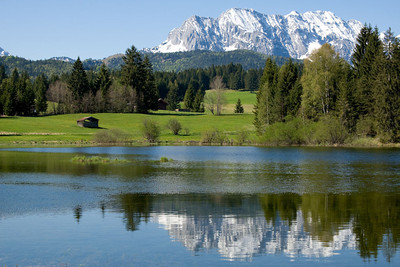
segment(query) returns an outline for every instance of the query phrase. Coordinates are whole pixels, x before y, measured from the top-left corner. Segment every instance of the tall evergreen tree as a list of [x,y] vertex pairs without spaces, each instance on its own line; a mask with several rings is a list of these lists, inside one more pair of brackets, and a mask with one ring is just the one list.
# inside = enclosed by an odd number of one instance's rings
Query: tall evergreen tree
[[376,63],[374,66],[374,78],[373,95],[375,100],[374,103],[374,115],[376,123],[378,127],[378,133],[382,141],[391,142],[400,142],[400,57],[400,46],[399,42],[394,36],[390,29],[385,34],[384,41],[381,52],[376,58]]
[[194,88],[191,86],[189,86],[189,87],[186,91],[184,98],[184,104],[186,109],[193,110],[193,104],[195,96],[194,92]]
[[73,68],[70,77],[68,81],[68,86],[75,98],[77,100],[90,91],[89,83],[87,77],[86,71],[84,70],[83,65],[79,57],[78,57],[73,66]]
[[373,68],[377,61],[376,58],[381,53],[382,47],[382,43],[379,37],[379,33],[377,28],[373,29],[369,26],[364,25],[357,39],[357,42],[352,57],[353,68],[356,80],[355,87],[356,91],[354,95],[355,99],[355,110],[359,117],[373,117],[374,103],[372,90],[374,81]]
[[178,92],[178,84],[176,80],[173,82],[170,81],[168,85],[169,90],[167,95],[167,99],[166,100],[168,104],[167,109],[172,111],[178,108],[179,107]]
[[298,79],[298,72],[293,62],[290,60],[283,65],[280,69],[278,73],[277,83],[274,101],[273,110],[276,115],[276,121],[284,121],[285,117],[289,114],[290,96],[290,93],[294,88]]
[[193,111],[196,112],[204,112],[204,105],[203,103],[204,95],[201,89],[198,89],[195,96],[193,103]]
[[145,55],[143,63],[144,72],[145,76],[142,78],[146,79],[144,81],[144,101],[145,105],[143,113],[144,112],[146,112],[151,109],[152,110],[156,110],[158,107],[158,102],[157,102],[159,95],[156,87],[155,82],[152,66],[149,59],[147,55]]
[[254,107],[254,111],[255,117],[254,124],[258,132],[260,133],[264,131],[266,126],[271,124],[275,115],[273,112],[274,100],[276,89],[278,70],[279,70],[277,65],[271,58],[267,58],[266,62],[262,77],[261,78],[255,106]]
[[100,105],[100,111],[102,112],[106,112],[108,108],[109,103],[108,100],[108,92],[112,82],[109,71],[104,63],[100,66],[100,70],[96,80],[96,84],[97,90],[101,91],[100,92],[101,98],[101,103],[97,103]]
[[121,76],[123,84],[129,88],[131,97],[130,98],[131,111],[142,113],[147,113],[151,109],[156,109],[158,93],[156,89],[152,67],[150,61],[146,56],[144,60],[136,48],[133,46],[127,49],[125,54],[123,57],[124,64],[121,69]]
[[49,84],[45,75],[44,74],[40,74],[35,80],[33,85],[33,89],[35,96],[35,101],[34,99],[36,113],[45,112],[46,112],[47,108],[47,100],[46,93],[49,87]]

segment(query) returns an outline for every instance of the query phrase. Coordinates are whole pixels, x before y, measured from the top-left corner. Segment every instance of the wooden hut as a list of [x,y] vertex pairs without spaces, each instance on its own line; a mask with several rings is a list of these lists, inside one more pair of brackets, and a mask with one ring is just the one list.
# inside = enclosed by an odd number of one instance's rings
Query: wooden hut
[[158,110],[166,110],[168,105],[168,104],[164,99],[160,98],[158,100]]
[[77,121],[77,125],[81,127],[96,128],[98,128],[98,121],[100,120],[91,116],[87,117],[85,117],[78,120]]

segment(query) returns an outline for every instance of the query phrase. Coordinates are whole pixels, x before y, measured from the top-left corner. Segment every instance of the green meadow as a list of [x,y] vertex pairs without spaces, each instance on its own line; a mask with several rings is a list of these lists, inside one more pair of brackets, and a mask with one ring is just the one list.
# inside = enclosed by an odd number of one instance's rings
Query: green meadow
[[[83,114],[75,114],[55,115],[36,117],[4,117],[0,118],[0,145],[25,144],[89,144],[93,142],[97,133],[113,129],[117,129],[126,136],[126,141],[134,143],[139,143],[146,142],[141,130],[144,119],[149,119],[157,123],[161,130],[159,141],[162,143],[183,144],[194,142],[200,142],[205,132],[215,130],[222,132],[229,139],[233,141],[236,140],[238,134],[245,131],[248,135],[249,140],[255,135],[255,129],[253,125],[254,116],[252,112],[256,97],[255,93],[236,91],[228,91],[226,94],[227,102],[221,116],[215,116],[207,112],[201,113],[166,111],[158,111],[147,114],[113,113]],[[99,129],[79,127],[76,122],[79,119],[87,116],[92,116],[99,119]],[[175,135],[166,127],[167,123],[170,119],[176,119],[182,124],[182,129],[179,135]],[[239,97],[246,113],[242,114],[234,114],[235,103]]]

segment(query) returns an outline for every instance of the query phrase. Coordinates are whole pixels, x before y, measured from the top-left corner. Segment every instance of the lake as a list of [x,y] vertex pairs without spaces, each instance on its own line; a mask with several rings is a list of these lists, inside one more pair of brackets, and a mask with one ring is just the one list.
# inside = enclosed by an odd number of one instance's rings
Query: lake
[[[325,264],[334,266],[341,265],[363,266],[367,264],[399,266],[400,224],[400,149],[364,149],[291,147],[285,148],[195,146],[155,146],[144,147],[0,148],[0,266],[82,266],[211,265],[255,265],[304,266]],[[72,160],[76,156],[95,156],[125,160],[106,163],[82,163]],[[161,157],[169,158],[169,162],[160,162]]]

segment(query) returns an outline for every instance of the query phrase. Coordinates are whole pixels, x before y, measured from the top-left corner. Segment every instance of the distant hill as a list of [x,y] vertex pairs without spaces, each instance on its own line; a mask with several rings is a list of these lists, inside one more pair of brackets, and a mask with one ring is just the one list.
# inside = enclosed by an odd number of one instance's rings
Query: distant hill
[[[265,64],[266,59],[271,56],[256,52],[247,50],[238,50],[226,52],[216,52],[200,50],[195,51],[168,53],[143,53],[148,56],[152,64],[155,71],[172,71],[177,72],[188,69],[197,68],[206,68],[215,65],[226,65],[230,63],[241,64],[245,70],[263,68]],[[107,58],[104,61],[109,68],[114,69],[118,69],[123,63],[122,54],[118,54]],[[283,65],[289,58],[272,56],[278,65]]]
[[[197,50],[197,51],[166,53],[143,53],[148,56],[153,66],[154,71],[170,71],[177,72],[188,69],[197,68],[206,68],[215,65],[226,65],[230,63],[241,64],[245,70],[252,69],[259,69],[264,67],[266,59],[271,56],[256,52],[245,50],[238,50],[226,52],[219,52],[203,51]],[[15,67],[22,71],[27,71],[29,75],[35,77],[40,74],[43,73],[49,77],[53,74],[61,75],[63,73],[69,73],[72,69],[74,59],[67,60],[63,57],[56,57],[51,59],[35,61],[13,56],[4,56],[0,58],[0,64],[6,67],[6,71],[10,74]],[[123,63],[122,54],[118,54],[106,58],[102,60],[88,59],[83,61],[84,68],[87,70],[97,70],[103,62],[111,69],[119,69]],[[272,56],[278,65],[283,65],[289,58]]]
[[65,61],[51,59],[34,61],[32,60],[28,60],[24,58],[12,56],[4,56],[0,58],[0,65],[5,66],[7,73],[11,73],[16,67],[20,72],[27,71],[29,75],[35,77],[42,73],[48,76],[55,74],[59,75],[63,73],[67,73],[71,71],[73,64]]

